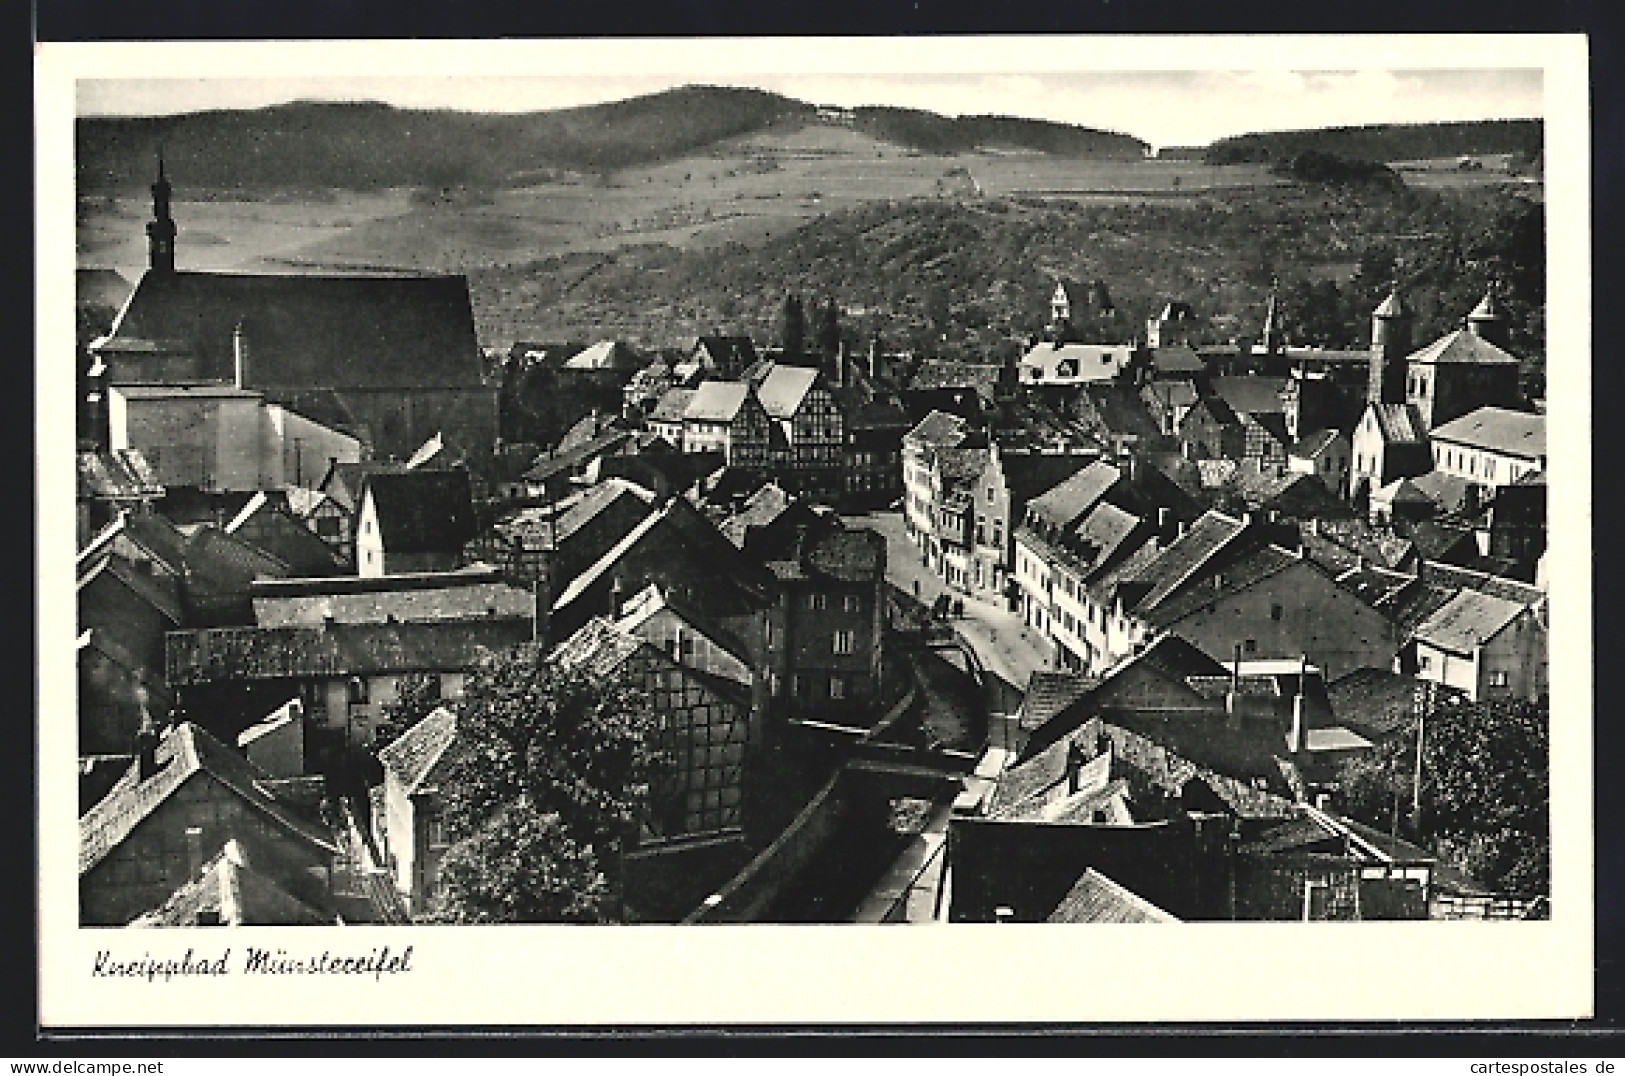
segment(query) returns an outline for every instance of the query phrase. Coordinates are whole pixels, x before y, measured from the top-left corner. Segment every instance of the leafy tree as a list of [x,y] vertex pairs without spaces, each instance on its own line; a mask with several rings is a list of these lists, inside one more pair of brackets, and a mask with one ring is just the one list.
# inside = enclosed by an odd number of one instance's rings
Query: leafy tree
[[[1534,703],[1519,700],[1449,701],[1431,707],[1423,723],[1421,812],[1408,820],[1408,835],[1431,848],[1442,860],[1495,890],[1531,895],[1549,892],[1549,703],[1544,699]],[[1350,815],[1385,830],[1411,811],[1416,763],[1415,730],[1382,745],[1368,758],[1345,763],[1341,772],[1345,808]]]
[[442,704],[439,686],[435,680],[420,674],[413,674],[400,679],[397,684],[397,696],[395,700],[382,705],[380,718],[374,727],[374,750],[382,750]]
[[456,755],[441,789],[441,814],[453,844],[444,861],[452,864],[439,914],[461,921],[613,918],[619,883],[619,854],[649,808],[652,786],[666,771],[668,760],[653,742],[658,722],[645,691],[625,677],[598,678],[545,661],[536,647],[527,645],[486,658],[469,671],[458,709]]
[[428,921],[460,923],[522,922],[603,922],[609,909],[610,888],[591,848],[580,845],[567,833],[558,813],[542,813],[523,797],[498,809],[478,830],[449,849],[438,868],[440,891]]
[[780,340],[786,355],[798,355],[804,352],[806,339],[806,321],[804,308],[800,297],[792,293],[785,296],[782,310]]

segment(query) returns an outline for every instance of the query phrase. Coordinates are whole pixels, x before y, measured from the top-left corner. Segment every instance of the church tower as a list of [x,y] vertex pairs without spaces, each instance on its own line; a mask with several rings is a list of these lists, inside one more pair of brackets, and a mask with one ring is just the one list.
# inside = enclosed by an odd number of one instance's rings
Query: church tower
[[1493,283],[1478,305],[1468,316],[1467,327],[1470,332],[1492,344],[1505,350],[1508,343],[1508,321],[1503,307],[1496,297]]
[[1368,399],[1368,403],[1404,403],[1406,399],[1405,383],[1407,370],[1405,360],[1411,349],[1412,314],[1404,305],[1396,283],[1388,296],[1373,312]]
[[156,182],[150,187],[153,197],[154,219],[146,225],[149,242],[149,271],[169,274],[175,272],[175,250],[176,226],[171,215],[171,187],[165,175],[162,152],[158,158],[158,170]]

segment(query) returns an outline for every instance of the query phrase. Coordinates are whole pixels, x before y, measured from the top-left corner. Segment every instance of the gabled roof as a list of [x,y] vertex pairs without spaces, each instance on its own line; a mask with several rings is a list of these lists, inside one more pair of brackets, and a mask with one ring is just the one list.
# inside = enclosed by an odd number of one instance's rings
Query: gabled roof
[[1064,482],[1094,462],[1095,456],[1079,453],[1001,452],[999,454],[999,465],[1012,503],[1023,504]]
[[632,656],[648,646],[645,641],[605,617],[595,616],[551,651],[547,659],[570,672],[578,672],[596,679],[612,678]]
[[758,398],[769,416],[781,420],[789,419],[799,411],[803,401],[819,379],[819,371],[811,368],[776,364],[772,370],[756,387]]
[[457,715],[442,705],[436,708],[378,753],[378,759],[386,771],[393,773],[407,795],[436,791],[450,764],[447,752],[456,739]]
[[1192,524],[1187,531],[1135,574],[1135,580],[1150,584],[1150,588],[1135,607],[1141,610],[1152,610],[1173,594],[1246,530],[1244,523],[1211,509]]
[[1142,603],[1138,610],[1152,626],[1166,627],[1220,598],[1243,591],[1294,566],[1307,563],[1317,572],[1312,564],[1279,547],[1271,545],[1256,550],[1228,564],[1218,573],[1203,573],[1203,582],[1199,585],[1180,588],[1164,596],[1154,603]]
[[1027,730],[1039,728],[1055,715],[1091,691],[1102,682],[1100,677],[1080,673],[1036,670],[1031,673],[1027,687],[1018,712],[1020,726]]
[[1160,374],[1204,373],[1207,366],[1192,348],[1183,344],[1173,344],[1151,349],[1151,365]]
[[1034,372],[1030,380],[1036,382],[1054,380],[1069,382],[1088,382],[1114,379],[1133,361],[1137,348],[1131,341],[1113,344],[1041,343],[1029,349],[1019,360],[1020,367]]
[[751,528],[768,526],[799,500],[775,482],[769,481],[749,496],[740,510],[717,524],[720,531],[737,547],[744,548]]
[[1455,654],[1471,655],[1474,648],[1492,639],[1526,609],[1522,604],[1470,590],[1463,590],[1422,622],[1415,631],[1415,638]]
[[886,559],[886,544],[884,538],[875,531],[857,527],[843,528],[827,530],[802,554],[805,564],[818,573],[833,579],[850,582],[877,582],[884,574]]
[[1341,435],[1340,431],[1333,429],[1324,429],[1307,434],[1290,447],[1289,454],[1294,457],[1302,459],[1315,459],[1335,444]]
[[732,422],[746,402],[751,390],[748,383],[731,381],[708,381],[695,390],[684,412],[684,418],[691,421]]
[[103,350],[117,351],[132,343],[155,342],[178,345],[202,359],[201,376],[227,379],[232,373],[234,331],[240,324],[251,348],[250,387],[325,388],[469,388],[482,386],[479,351],[466,278],[459,276],[348,276],[223,274],[181,271],[145,273]]
[[717,365],[742,370],[757,361],[758,356],[752,340],[749,336],[703,335],[697,338],[693,352],[705,351]]
[[1413,405],[1393,403],[1368,403],[1368,412],[1374,416],[1379,433],[1386,444],[1409,444],[1426,445],[1428,436],[1426,425],[1417,409]]
[[1451,513],[1463,510],[1470,492],[1477,486],[1465,478],[1439,470],[1434,470],[1410,480],[1411,487],[1439,507],[1441,511]]
[[97,498],[117,500],[152,499],[164,496],[165,489],[140,450],[126,449],[106,452],[82,452],[77,454],[77,495],[78,499]]
[[335,924],[335,916],[324,913],[286,890],[274,877],[253,868],[241,841],[233,838],[203,869],[200,875],[179,887],[164,904],[128,924],[136,928],[169,928],[206,926],[322,926]]
[[270,776],[189,721],[166,730],[155,749],[156,771],[144,781],[135,774],[139,763],[132,764],[131,773],[79,819],[79,873],[81,877],[95,867],[193,776],[203,772],[230,790],[277,829],[329,854],[338,851],[330,834],[295,813],[263,788]]
[[1272,414],[1282,414],[1287,409],[1282,395],[1290,379],[1285,377],[1272,377],[1252,375],[1214,377],[1211,382],[1214,393],[1220,398],[1236,413],[1253,415]]
[[1433,499],[1420,489],[1408,478],[1400,478],[1371,492],[1370,499],[1375,502],[1392,505],[1406,504],[1423,505],[1433,505]]
[[106,577],[117,581],[164,616],[176,628],[184,622],[184,612],[174,586],[137,569],[122,557],[105,549],[100,555],[87,559],[79,565],[76,580],[76,592],[83,591],[99,579]]
[[404,463],[382,460],[372,460],[356,462],[333,461],[317,488],[336,504],[350,514],[359,511],[361,490],[367,477],[376,473],[401,473],[407,470]]
[[563,449],[557,448],[536,458],[522,476],[527,482],[542,483],[558,475],[567,475],[590,464],[593,460],[612,454],[628,451],[633,444],[635,435],[631,430],[609,429],[588,441],[580,442]]
[[681,423],[690,404],[698,390],[681,388],[669,388],[660,397],[647,416],[649,422]]
[[625,603],[617,627],[631,634],[657,612],[667,610],[708,639],[717,647],[748,666],[751,662],[748,650],[732,633],[723,629],[658,584],[652,583]]
[[1428,364],[1514,365],[1519,362],[1516,357],[1470,330],[1463,328],[1452,332],[1407,356],[1407,363]]
[[1194,382],[1189,380],[1162,380],[1149,382],[1142,391],[1152,394],[1164,407],[1191,407],[1199,400],[1199,394]]
[[1052,526],[1067,527],[1081,518],[1111,490],[1122,478],[1122,471],[1103,460],[1095,460],[1049,490],[1029,500],[1027,508],[1030,515]]
[[563,369],[580,370],[634,370],[639,364],[639,360],[627,345],[618,341],[604,339],[573,355],[563,363]]
[[388,553],[407,553],[461,549],[476,533],[470,476],[461,470],[373,473],[365,479],[364,489],[370,493],[375,508],[380,539]]
[[1049,923],[1156,923],[1181,922],[1178,918],[1090,867],[1045,920]]
[[1430,583],[1455,589],[1469,589],[1526,606],[1538,604],[1545,600],[1546,595],[1539,587],[1517,580],[1489,574],[1471,569],[1436,562],[1430,559],[1424,563],[1422,577]]
[[1464,446],[1532,460],[1543,458],[1546,451],[1546,424],[1544,414],[1514,411],[1497,407],[1484,407],[1432,429],[1431,435],[1435,441],[1445,441]]
[[1409,313],[1398,290],[1394,288],[1373,312],[1373,317],[1390,318],[1401,318],[1408,317]]

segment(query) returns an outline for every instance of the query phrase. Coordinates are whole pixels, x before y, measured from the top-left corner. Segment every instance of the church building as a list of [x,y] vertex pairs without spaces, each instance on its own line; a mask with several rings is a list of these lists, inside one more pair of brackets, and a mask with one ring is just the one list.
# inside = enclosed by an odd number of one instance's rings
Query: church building
[[466,445],[490,446],[497,435],[497,386],[485,384],[466,277],[413,274],[328,275],[207,273],[179,270],[176,265],[176,225],[171,213],[171,189],[161,162],[152,190],[154,219],[148,223],[149,267],[116,319],[112,331],[89,345],[94,365],[102,369],[107,386],[232,384],[362,440],[377,458],[405,458],[430,436],[440,432]]

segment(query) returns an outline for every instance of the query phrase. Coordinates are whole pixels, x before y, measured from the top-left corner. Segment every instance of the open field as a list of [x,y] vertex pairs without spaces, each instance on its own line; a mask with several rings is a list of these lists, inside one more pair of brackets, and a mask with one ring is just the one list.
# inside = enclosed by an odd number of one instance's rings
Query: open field
[[[1279,183],[1258,165],[1210,167],[1195,162],[1065,160],[1030,152],[925,155],[837,127],[812,126],[737,139],[681,160],[623,170],[604,178],[565,174],[548,181],[504,190],[446,190],[433,199],[403,189],[364,194],[342,192],[270,202],[188,198],[184,176],[176,176],[180,262],[198,269],[251,271],[396,268],[452,272],[530,263],[554,255],[607,252],[650,242],[699,250],[733,242],[754,245],[824,214],[870,202],[927,197],[1032,196],[1093,203],[1188,197]],[[84,199],[80,205],[79,263],[137,271],[144,265],[147,198],[138,194]]]

